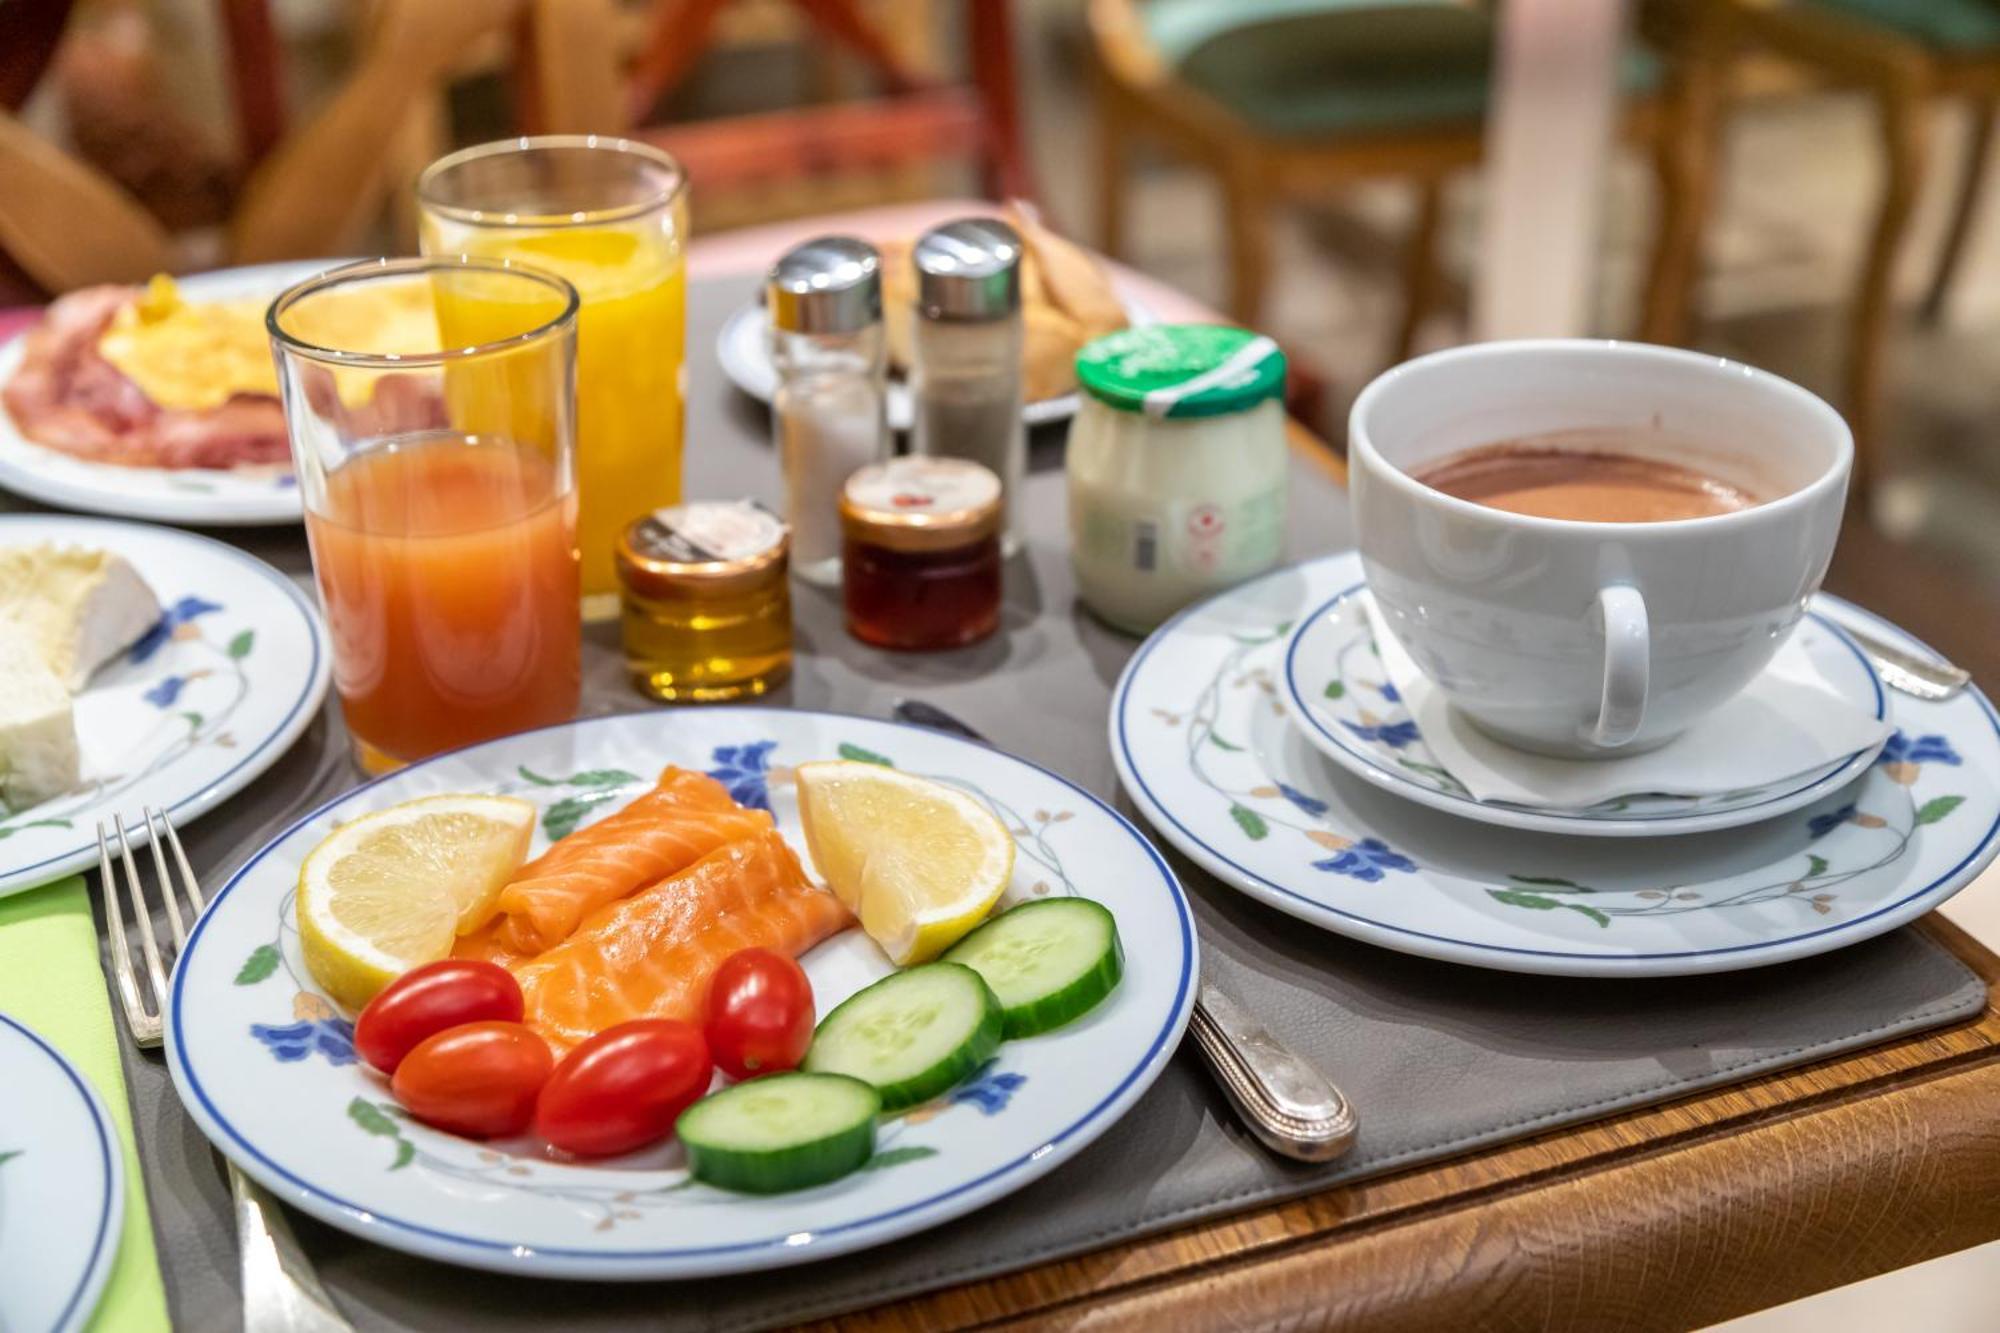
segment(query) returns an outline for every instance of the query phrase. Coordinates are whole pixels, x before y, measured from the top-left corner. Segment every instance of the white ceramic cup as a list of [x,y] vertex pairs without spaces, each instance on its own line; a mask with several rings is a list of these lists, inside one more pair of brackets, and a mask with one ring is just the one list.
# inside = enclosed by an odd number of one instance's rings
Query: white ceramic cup
[[[1821,583],[1838,535],[1853,450],[1849,429],[1825,401],[1783,379],[1727,359],[1648,345],[1586,339],[1480,343],[1418,358],[1380,375],[1357,398],[1350,419],[1350,485],[1358,542],[1370,588],[1387,622],[1422,670],[1467,717],[1499,739],[1538,752],[1586,758],[1637,752],[1666,742],[1740,690],[1769,663]],[[1663,459],[1750,490],[1763,504],[1715,516],[1645,523],[1558,520],[1505,512],[1446,494],[1412,478],[1428,464],[1474,447],[1559,431],[1618,427],[1620,452]]]

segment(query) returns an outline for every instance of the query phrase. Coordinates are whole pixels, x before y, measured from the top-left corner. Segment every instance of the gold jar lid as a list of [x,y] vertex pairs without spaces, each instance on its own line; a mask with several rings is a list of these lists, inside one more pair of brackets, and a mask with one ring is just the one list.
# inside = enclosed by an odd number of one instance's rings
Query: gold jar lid
[[700,501],[656,510],[630,523],[620,536],[614,556],[622,584],[636,595],[651,598],[730,595],[754,590],[785,578],[789,539],[787,524],[754,500]]
[[996,474],[978,463],[959,459],[907,456],[864,467],[853,474],[843,487],[839,506],[843,532],[849,538],[891,550],[916,552],[955,549],[998,534],[1002,518],[1002,487]]

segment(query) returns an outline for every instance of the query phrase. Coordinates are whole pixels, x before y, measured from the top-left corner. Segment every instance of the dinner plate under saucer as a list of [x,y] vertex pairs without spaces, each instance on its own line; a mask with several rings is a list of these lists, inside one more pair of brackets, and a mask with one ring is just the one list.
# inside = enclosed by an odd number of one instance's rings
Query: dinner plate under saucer
[[[1285,709],[1282,657],[1297,618],[1356,581],[1354,557],[1344,554],[1279,570],[1194,606],[1153,634],[1130,661],[1115,691],[1109,722],[1111,748],[1124,789],[1157,831],[1198,864],[1238,890],[1324,928],[1400,951],[1511,971],[1613,977],[1685,975],[1761,966],[1832,950],[1893,929],[1943,902],[1972,880],[2000,852],[2000,718],[1976,688],[1939,704],[1891,693],[1885,703],[1895,733],[1861,775],[1792,812],[1738,828],[1657,838],[1586,838],[1493,826],[1459,818],[1391,794],[1341,768],[1307,742]],[[1820,602],[1823,614],[1929,657],[1929,650],[1893,625],[1834,597]]]
[[[1878,744],[1779,780],[1706,795],[1634,794],[1571,811],[1476,800],[1434,756],[1380,661],[1366,609],[1359,556],[1341,557],[1353,580],[1300,617],[1280,659],[1283,696],[1297,726],[1309,743],[1354,775],[1398,796],[1459,816],[1504,827],[1603,837],[1645,837],[1713,831],[1773,818],[1809,804],[1847,785],[1866,770],[1880,751]],[[1880,720],[1887,715],[1886,692],[1862,651],[1830,615],[1815,610],[1802,621],[1794,636],[1829,689],[1855,708]]]

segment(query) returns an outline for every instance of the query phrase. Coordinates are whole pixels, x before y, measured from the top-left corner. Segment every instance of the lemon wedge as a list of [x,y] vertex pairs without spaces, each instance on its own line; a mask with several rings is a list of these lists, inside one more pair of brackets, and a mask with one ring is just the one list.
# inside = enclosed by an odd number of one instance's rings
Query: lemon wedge
[[357,1010],[403,971],[448,955],[456,934],[475,928],[490,916],[496,896],[525,860],[537,812],[533,804],[513,797],[442,795],[407,801],[344,823],[309,853],[300,871],[296,902],[303,957],[315,980],[340,1004]]
[[1004,825],[981,801],[962,790],[875,764],[847,760],[800,764],[795,773],[806,842],[816,866],[832,890],[895,964],[903,966],[931,960],[981,922],[1010,882],[1016,848]]

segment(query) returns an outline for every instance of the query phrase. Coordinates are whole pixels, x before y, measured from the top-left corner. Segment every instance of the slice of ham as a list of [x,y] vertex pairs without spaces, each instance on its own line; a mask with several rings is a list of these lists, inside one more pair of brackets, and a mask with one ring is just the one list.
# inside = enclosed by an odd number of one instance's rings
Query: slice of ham
[[98,342],[120,309],[141,294],[137,287],[99,286],[77,290],[56,300],[26,337],[21,365],[0,392],[0,399],[23,436],[39,444],[92,461],[138,467],[218,469],[283,462],[290,456],[279,400],[267,395],[236,395],[215,408],[195,411],[163,409],[98,352]]

